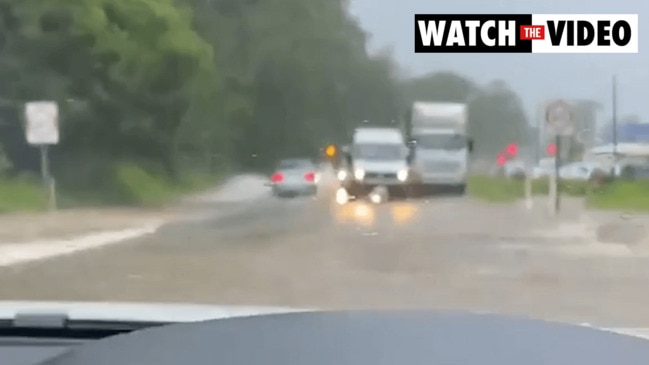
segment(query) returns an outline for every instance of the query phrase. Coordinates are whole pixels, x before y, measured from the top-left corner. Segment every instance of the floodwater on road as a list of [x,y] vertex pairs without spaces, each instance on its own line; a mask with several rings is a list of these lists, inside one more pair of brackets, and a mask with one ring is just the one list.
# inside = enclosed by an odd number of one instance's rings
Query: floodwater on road
[[620,245],[595,244],[586,228],[567,230],[537,211],[526,211],[522,206],[481,204],[466,197],[435,197],[376,205],[360,203],[338,206],[322,199],[302,198],[281,200],[263,195],[254,204],[212,201],[190,208],[202,212],[193,219],[185,219],[166,225],[155,233],[120,245],[0,269],[0,299],[29,300],[152,301],[255,305],[273,305],[324,308],[432,308],[477,310],[572,322],[586,322],[610,326],[649,326],[649,294],[645,289],[649,280],[649,260]]

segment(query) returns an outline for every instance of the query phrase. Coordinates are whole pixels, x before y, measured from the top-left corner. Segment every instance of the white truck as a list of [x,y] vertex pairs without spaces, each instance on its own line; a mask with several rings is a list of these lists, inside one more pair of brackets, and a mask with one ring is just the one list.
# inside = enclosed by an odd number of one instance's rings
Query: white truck
[[434,187],[450,188],[453,192],[463,195],[466,189],[470,153],[473,148],[473,142],[467,135],[468,114],[467,105],[463,103],[439,102],[420,102],[414,102],[405,121],[405,133],[413,153],[410,161],[413,184],[427,191]]
[[397,128],[379,128],[363,127],[355,130],[351,144],[345,149],[345,167],[339,172],[338,177],[341,181],[342,186],[350,196],[358,198],[368,196],[373,200],[378,190],[382,192],[381,196],[389,196],[396,193],[405,193],[409,176],[409,169],[407,161],[409,151],[405,139],[401,130]]

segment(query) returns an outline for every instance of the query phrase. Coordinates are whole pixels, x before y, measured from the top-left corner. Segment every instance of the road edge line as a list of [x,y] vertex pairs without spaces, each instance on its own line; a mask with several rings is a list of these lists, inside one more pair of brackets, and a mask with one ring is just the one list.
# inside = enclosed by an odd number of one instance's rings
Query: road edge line
[[126,242],[156,232],[169,221],[155,221],[138,227],[134,227],[118,230],[108,230],[92,232],[80,235],[67,239],[49,239],[18,243],[6,243],[0,244],[0,267],[6,267],[54,258],[60,256],[69,255],[118,243]]

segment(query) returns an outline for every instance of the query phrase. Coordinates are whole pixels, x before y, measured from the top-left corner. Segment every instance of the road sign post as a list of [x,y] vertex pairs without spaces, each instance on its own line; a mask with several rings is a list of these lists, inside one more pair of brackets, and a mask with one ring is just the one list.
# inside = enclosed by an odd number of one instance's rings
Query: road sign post
[[49,206],[51,210],[56,210],[56,196],[55,181],[50,171],[49,160],[49,146],[54,145],[59,143],[59,111],[57,102],[47,101],[35,101],[26,103],[25,107],[26,135],[27,143],[40,147],[41,161],[41,171],[44,187],[49,196]]
[[560,172],[561,162],[562,144],[561,137],[563,136],[557,134],[555,137],[556,152],[555,159],[555,166],[554,177],[555,175],[554,184],[554,209],[553,211],[555,214],[559,212],[560,208],[560,179],[561,181]]
[[562,137],[572,136],[575,131],[572,113],[572,108],[570,104],[563,100],[556,100],[547,104],[545,114],[546,127],[554,137],[554,141],[556,150],[555,155],[555,170],[551,180],[549,195],[551,213],[556,215],[560,209],[561,196],[560,187],[560,172],[563,150],[567,146],[562,146]]

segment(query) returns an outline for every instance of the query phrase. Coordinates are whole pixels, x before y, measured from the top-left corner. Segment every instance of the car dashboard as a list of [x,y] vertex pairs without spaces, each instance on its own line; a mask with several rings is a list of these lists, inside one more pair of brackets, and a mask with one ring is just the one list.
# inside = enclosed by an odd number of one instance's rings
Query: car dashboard
[[0,365],[37,365],[46,364],[67,353],[91,343],[97,343],[115,336],[133,333],[139,330],[167,325],[170,323],[151,322],[95,321],[86,320],[69,322],[65,316],[35,315],[30,315],[8,320],[0,320]]
[[68,328],[50,332],[31,329],[22,332],[9,328],[0,339],[0,365],[106,365],[122,364],[145,365],[375,365],[420,365],[443,364],[470,365],[554,365],[558,364],[621,365],[649,365],[649,344],[648,340],[587,327],[494,315],[420,311],[347,311],[273,314],[154,326],[142,329],[94,332]]
[[89,340],[49,339],[30,339],[9,337],[11,338],[6,338],[0,339],[0,363],[4,365],[36,365],[45,363],[50,360],[62,355],[78,346],[82,345]]

